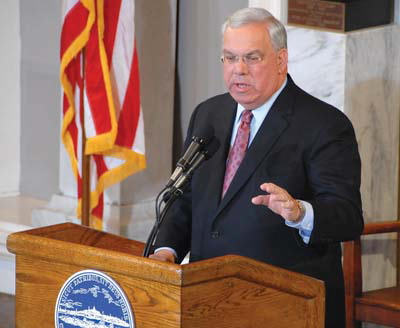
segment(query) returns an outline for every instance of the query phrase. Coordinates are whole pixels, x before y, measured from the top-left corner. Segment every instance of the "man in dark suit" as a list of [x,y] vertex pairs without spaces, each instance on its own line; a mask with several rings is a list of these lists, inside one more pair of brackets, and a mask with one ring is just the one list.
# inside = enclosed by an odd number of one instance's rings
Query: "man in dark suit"
[[180,261],[190,251],[190,260],[195,261],[228,254],[238,254],[324,280],[326,288],[326,327],[344,328],[344,292],[340,242],[358,237],[363,228],[360,192],[360,161],[356,139],[350,121],[339,110],[313,97],[297,87],[287,73],[287,60],[286,33],[283,25],[263,9],[247,8],[233,14],[223,26],[223,42],[222,55],[224,78],[229,93],[217,96],[200,104],[193,113],[188,131],[187,147],[194,130],[210,124],[222,145],[215,155],[195,172],[189,190],[174,203],[164,221],[156,243],[158,248],[152,258],[168,261]]

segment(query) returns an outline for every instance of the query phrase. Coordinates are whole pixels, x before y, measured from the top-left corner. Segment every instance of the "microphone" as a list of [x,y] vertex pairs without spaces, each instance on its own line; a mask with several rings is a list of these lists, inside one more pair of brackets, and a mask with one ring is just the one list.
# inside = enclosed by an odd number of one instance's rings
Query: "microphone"
[[219,140],[213,137],[209,143],[209,144],[204,147],[204,149],[197,153],[190,162],[186,171],[183,172],[172,186],[170,192],[168,192],[169,196],[173,193],[177,192],[182,194],[182,189],[190,179],[196,169],[206,160],[210,158],[216,153],[220,146]]
[[[212,157],[217,151],[220,146],[219,140],[214,137],[212,128],[208,127],[205,131],[209,134],[199,134],[204,136],[202,137],[192,137],[192,142],[185,154],[178,163],[178,167],[175,171],[179,168],[178,173],[174,172],[170,179],[167,186],[160,192],[156,199],[156,221],[147,240],[143,253],[143,257],[148,257],[155,240],[158,234],[160,226],[165,216],[172,204],[183,192],[183,187],[185,187],[196,169],[200,166],[203,161]],[[165,204],[165,206],[160,213],[161,203],[157,201],[162,194],[162,200]]]
[[172,186],[177,180],[180,176],[187,168],[190,162],[203,146],[208,144],[214,135],[214,129],[210,126],[200,128],[193,134],[191,143],[182,157],[180,158],[174,171],[166,185],[167,188]]

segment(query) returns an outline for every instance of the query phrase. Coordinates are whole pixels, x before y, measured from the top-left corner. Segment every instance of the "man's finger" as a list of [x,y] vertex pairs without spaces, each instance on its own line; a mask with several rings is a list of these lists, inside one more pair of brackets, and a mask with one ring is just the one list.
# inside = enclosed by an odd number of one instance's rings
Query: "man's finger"
[[260,186],[260,189],[269,193],[270,194],[278,194],[284,192],[285,190],[276,185],[272,183],[265,183]]
[[260,196],[253,197],[251,200],[253,204],[257,205],[261,205],[268,206],[269,204],[269,195],[258,195]]
[[149,258],[165,262],[175,263],[175,259],[173,253],[167,250],[162,250],[150,255]]

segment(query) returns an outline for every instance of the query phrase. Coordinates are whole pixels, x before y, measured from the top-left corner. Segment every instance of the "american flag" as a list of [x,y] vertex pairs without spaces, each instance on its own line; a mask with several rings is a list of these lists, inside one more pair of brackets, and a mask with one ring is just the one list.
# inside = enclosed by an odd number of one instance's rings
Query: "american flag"
[[103,205],[103,195],[104,189],[122,180],[132,174],[146,167],[144,136],[144,126],[140,98],[140,91],[138,57],[135,42],[134,13],[134,0],[65,0],[63,4],[63,20],[60,55],[61,60],[60,77],[63,90],[63,108],[62,139],[69,156],[72,168],[77,181],[78,197],[77,215],[81,218],[82,206],[82,156],[81,152],[83,131],[83,121],[86,138],[86,155],[91,155],[91,164],[92,170],[90,203],[91,213],[90,222],[92,227],[102,229]]

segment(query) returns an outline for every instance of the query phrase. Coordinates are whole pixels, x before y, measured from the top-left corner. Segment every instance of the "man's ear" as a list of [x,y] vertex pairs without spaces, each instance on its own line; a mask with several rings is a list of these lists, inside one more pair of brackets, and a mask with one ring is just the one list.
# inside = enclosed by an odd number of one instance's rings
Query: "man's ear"
[[285,73],[285,75],[287,71],[288,59],[288,53],[287,49],[280,49],[278,52],[277,57],[277,61],[278,65],[279,73]]

